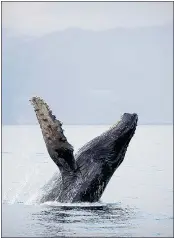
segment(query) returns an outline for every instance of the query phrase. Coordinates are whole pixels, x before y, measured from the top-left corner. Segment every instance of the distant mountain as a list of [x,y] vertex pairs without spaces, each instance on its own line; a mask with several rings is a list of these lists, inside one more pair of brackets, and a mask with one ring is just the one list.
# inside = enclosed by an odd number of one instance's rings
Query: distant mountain
[[37,122],[33,111],[28,101],[31,96],[36,95],[43,97],[48,103],[60,120],[67,124],[111,124],[118,120],[120,116],[123,112],[136,112],[139,114],[140,122],[144,124],[149,123],[172,123],[173,79],[173,26],[159,26],[157,27],[146,27],[130,29],[122,28],[117,28],[101,32],[77,29],[69,29],[45,35],[39,38],[29,38],[25,36],[16,36],[6,29],[2,29],[2,124],[32,124]]

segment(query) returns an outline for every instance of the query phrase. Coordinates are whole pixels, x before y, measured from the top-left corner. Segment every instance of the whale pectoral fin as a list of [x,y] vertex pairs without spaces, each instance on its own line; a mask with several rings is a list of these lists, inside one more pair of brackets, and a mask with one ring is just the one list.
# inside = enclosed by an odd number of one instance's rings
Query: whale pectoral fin
[[52,114],[52,112],[48,106],[41,98],[37,97],[33,97],[30,101],[34,108],[43,136],[48,152],[50,156],[59,168],[61,172],[64,172],[64,170],[69,171],[75,171],[77,166],[74,158],[73,151],[74,151],[73,147],[67,140],[63,132],[62,125],[60,121],[56,119],[56,116]]

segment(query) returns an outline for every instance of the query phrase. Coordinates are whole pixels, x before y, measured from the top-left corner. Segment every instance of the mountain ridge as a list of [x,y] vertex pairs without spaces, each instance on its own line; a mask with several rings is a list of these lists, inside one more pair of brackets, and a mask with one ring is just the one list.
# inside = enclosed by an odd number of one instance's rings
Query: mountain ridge
[[67,124],[110,124],[114,119],[119,117],[122,113],[131,111],[136,112],[140,115],[140,124],[153,123],[172,123],[173,119],[172,105],[173,65],[172,63],[173,59],[172,51],[173,47],[173,28],[169,25],[165,26],[134,28],[120,30],[116,29],[100,31],[100,32],[84,30],[76,31],[73,29],[66,31],[57,32],[47,34],[39,38],[32,38],[28,40],[26,36],[13,37],[2,31],[2,120],[3,124],[8,124],[35,123],[35,118],[28,101],[33,95],[37,95],[45,99],[58,117]]

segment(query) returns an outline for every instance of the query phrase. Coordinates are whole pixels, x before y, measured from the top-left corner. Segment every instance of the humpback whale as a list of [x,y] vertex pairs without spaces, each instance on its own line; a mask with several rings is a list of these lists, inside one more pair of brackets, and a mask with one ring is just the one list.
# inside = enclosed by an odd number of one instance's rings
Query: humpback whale
[[33,97],[30,101],[34,108],[35,113],[40,126],[47,150],[50,156],[59,169],[59,173],[56,173],[45,186],[45,192],[40,199],[40,202],[53,201],[64,202],[97,202],[101,197],[107,185],[115,171],[123,161],[130,141],[134,134],[137,126],[138,116],[136,113],[124,113],[118,123],[110,128],[105,132],[93,139],[82,147],[74,156],[74,148],[68,141],[62,128],[62,124],[52,112],[47,104],[39,97]]

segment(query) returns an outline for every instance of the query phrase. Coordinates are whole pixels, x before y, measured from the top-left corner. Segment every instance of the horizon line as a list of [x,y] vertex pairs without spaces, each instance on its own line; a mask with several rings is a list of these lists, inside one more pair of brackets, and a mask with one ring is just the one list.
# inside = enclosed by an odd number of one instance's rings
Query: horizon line
[[[68,126],[109,126],[113,124],[94,124],[96,123],[92,124],[79,124],[81,123],[77,124],[69,124],[63,123],[63,125]],[[163,125],[173,125],[173,123],[143,123],[143,124],[141,123],[137,125],[140,126],[147,126],[160,125],[158,126]],[[1,124],[1,126],[39,126],[39,124]]]

